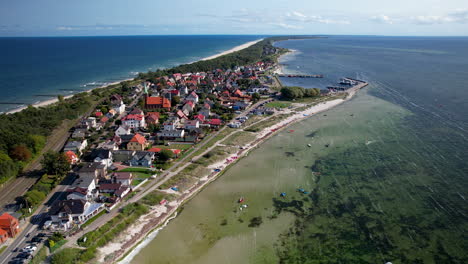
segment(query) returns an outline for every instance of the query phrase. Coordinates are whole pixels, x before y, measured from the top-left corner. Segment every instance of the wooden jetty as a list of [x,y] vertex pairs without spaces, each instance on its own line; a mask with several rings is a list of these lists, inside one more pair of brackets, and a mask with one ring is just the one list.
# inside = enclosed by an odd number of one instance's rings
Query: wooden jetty
[[309,75],[293,74],[278,74],[278,77],[282,77],[295,78],[322,78],[325,77],[321,74],[311,75]]

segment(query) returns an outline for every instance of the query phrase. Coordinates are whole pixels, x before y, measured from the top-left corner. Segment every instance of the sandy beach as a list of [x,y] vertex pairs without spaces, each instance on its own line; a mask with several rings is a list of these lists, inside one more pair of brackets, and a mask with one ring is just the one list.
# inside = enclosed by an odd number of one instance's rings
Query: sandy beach
[[[58,102],[58,98],[54,98],[52,99],[51,99],[32,104],[32,106],[37,108],[40,107],[44,107]],[[109,86],[117,84],[124,81],[133,80],[133,79],[128,78],[130,79],[125,79],[123,80],[110,83],[84,91],[81,92],[88,92],[88,93],[95,89],[108,87]],[[23,106],[6,112],[6,114],[11,114],[22,111],[23,110],[27,108],[29,106]],[[64,99],[68,99],[73,97],[76,94],[70,94],[72,95],[64,96]]]
[[218,54],[201,59],[201,61],[208,60],[210,60],[221,56],[226,55],[233,52],[239,51],[243,49],[247,48],[263,40],[264,39],[257,39],[259,40],[252,41],[235,47],[229,50],[222,52]]

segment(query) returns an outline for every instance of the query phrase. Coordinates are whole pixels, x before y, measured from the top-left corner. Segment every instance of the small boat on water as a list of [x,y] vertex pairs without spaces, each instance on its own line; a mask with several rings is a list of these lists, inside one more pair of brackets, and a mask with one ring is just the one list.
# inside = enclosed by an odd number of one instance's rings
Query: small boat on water
[[313,146],[311,144],[307,144],[308,148],[309,147]]
[[179,191],[180,190],[176,187],[171,187],[171,190],[175,191]]
[[286,193],[284,192],[283,192],[279,195],[282,197],[286,197]]
[[238,203],[243,203],[244,202],[244,198],[242,196],[240,199],[239,197]]

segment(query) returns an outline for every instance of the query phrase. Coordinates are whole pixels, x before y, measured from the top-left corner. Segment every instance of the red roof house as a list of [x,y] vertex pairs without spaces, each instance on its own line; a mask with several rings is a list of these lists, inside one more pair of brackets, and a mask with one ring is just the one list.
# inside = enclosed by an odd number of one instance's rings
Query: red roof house
[[19,233],[19,224],[18,219],[17,219],[9,214],[7,213],[5,213],[0,216],[0,229],[4,231],[8,234],[8,237],[12,237],[16,236],[17,233]]
[[160,109],[158,108],[170,109],[171,107],[171,102],[166,98],[159,96],[157,97],[146,97],[145,100],[145,107],[149,109]]
[[67,151],[65,154],[67,158],[71,165],[72,164],[76,164],[79,160],[77,155],[72,151]]

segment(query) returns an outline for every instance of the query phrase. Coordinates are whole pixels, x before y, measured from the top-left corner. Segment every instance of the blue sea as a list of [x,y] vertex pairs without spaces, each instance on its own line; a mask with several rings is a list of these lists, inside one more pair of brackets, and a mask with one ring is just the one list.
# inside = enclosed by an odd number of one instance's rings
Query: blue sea
[[261,36],[225,36],[219,35],[202,36],[125,36],[103,37],[58,37],[0,38],[0,113],[19,107],[23,104],[30,104],[54,98],[58,95],[68,95],[113,82],[134,77],[139,72],[166,68],[195,61],[216,54],[247,42],[261,38]]

